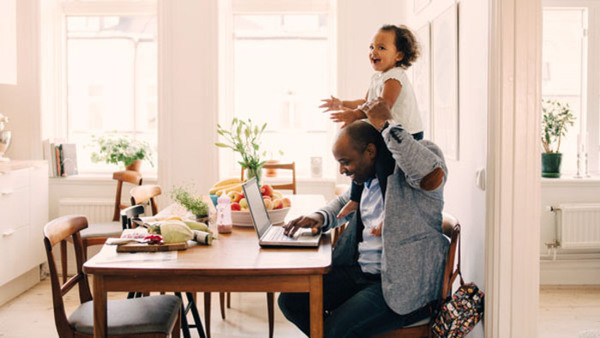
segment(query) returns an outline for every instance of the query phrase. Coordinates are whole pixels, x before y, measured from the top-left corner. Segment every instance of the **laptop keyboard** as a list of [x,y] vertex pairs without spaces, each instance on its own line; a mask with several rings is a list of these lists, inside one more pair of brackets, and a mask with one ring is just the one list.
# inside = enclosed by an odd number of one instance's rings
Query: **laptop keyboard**
[[289,237],[284,234],[284,230],[283,227],[277,226],[271,226],[269,230],[262,240],[265,241],[273,242],[292,241],[296,239]]

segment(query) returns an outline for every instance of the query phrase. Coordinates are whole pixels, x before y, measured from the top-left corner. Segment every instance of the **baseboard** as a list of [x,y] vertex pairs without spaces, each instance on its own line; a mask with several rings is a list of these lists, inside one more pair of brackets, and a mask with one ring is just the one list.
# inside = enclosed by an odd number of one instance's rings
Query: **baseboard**
[[0,306],[8,302],[21,294],[26,291],[40,282],[40,267],[35,267],[27,272],[5,284],[0,287]]
[[591,260],[540,260],[540,285],[600,285],[600,260],[595,259]]

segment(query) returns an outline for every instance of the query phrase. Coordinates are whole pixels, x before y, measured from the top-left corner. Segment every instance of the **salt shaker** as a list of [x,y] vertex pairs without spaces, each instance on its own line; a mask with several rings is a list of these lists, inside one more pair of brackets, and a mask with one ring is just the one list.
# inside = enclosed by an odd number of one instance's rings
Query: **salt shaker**
[[226,195],[225,195],[218,198],[217,203],[217,227],[218,233],[231,233],[232,231],[231,206],[231,202],[230,198]]

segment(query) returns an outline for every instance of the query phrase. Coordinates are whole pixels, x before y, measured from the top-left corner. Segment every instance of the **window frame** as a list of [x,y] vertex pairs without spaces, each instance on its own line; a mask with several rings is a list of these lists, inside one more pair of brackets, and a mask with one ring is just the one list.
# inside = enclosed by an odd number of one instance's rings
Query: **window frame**
[[[239,15],[252,15],[321,14],[326,14],[328,18],[328,30],[327,34],[328,48],[328,68],[331,70],[328,77],[328,85],[331,93],[336,93],[336,47],[337,43],[335,31],[336,24],[335,17],[335,7],[332,0],[322,0],[309,3],[301,0],[278,0],[274,1],[256,0],[232,0],[228,1],[219,1],[219,63],[218,67],[219,77],[219,104],[218,121],[223,126],[228,126],[229,121],[235,116],[233,99],[234,95],[234,73],[233,69],[234,61],[234,16]],[[239,177],[241,169],[236,160],[235,153],[229,149],[219,148],[219,177]],[[335,162],[326,157],[321,162],[323,166],[321,179],[336,179]],[[325,127],[327,140],[332,141],[337,127],[332,123]],[[297,172],[297,178],[310,178],[310,167],[308,172]]]
[[[51,62],[45,63],[54,67],[52,71],[43,71],[42,75],[45,87],[51,88],[48,93],[43,93],[43,98],[49,106],[43,108],[43,120],[49,124],[43,130],[43,139],[49,139],[69,141],[68,87],[67,47],[68,49],[67,18],[75,16],[154,16],[158,21],[158,5],[157,0],[141,0],[137,1],[123,0],[99,1],[55,0],[54,6],[48,6],[48,13],[42,15],[42,20],[47,20],[55,28],[48,39],[54,41],[55,47],[41,48],[44,56],[50,55]],[[159,154],[155,153],[154,166],[143,166],[142,171],[146,176],[153,177],[157,175],[157,160]],[[92,171],[79,172],[81,176],[93,176],[114,171],[114,168],[108,169],[99,168]],[[158,127],[155,135],[158,139]],[[127,135],[133,134],[126,131]],[[158,67],[157,69],[157,81],[158,79]],[[157,47],[157,58],[159,52]],[[157,31],[157,40],[159,39]]]

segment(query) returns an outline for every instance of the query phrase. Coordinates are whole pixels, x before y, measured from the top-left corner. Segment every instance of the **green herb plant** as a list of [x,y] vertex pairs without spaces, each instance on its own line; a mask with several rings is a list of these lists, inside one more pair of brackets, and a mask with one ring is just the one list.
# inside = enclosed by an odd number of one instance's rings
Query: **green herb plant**
[[202,196],[197,196],[193,194],[189,191],[189,187],[179,186],[174,186],[170,192],[169,191],[169,196],[174,200],[181,205],[187,210],[193,214],[198,217],[203,217],[208,216],[208,205],[202,200]]
[[93,162],[102,162],[117,164],[122,163],[126,166],[130,165],[136,160],[147,160],[153,167],[152,156],[152,152],[148,143],[144,141],[134,140],[129,137],[121,135],[112,135],[99,136],[101,137],[92,136],[92,143],[97,149],[90,155]]
[[262,126],[254,125],[251,119],[246,120],[246,121],[234,118],[229,129],[226,129],[217,124],[217,133],[226,139],[226,143],[220,142],[215,143],[216,147],[229,148],[241,155],[242,161],[237,162],[242,166],[250,171],[259,171],[266,162],[260,158],[264,153],[261,154],[260,147],[260,138],[267,125],[265,122]]
[[568,103],[564,104],[556,100],[547,99],[542,101],[542,129],[541,140],[545,153],[558,153],[561,145],[561,137],[565,136],[567,131],[568,126],[573,126],[576,117],[572,114]]

